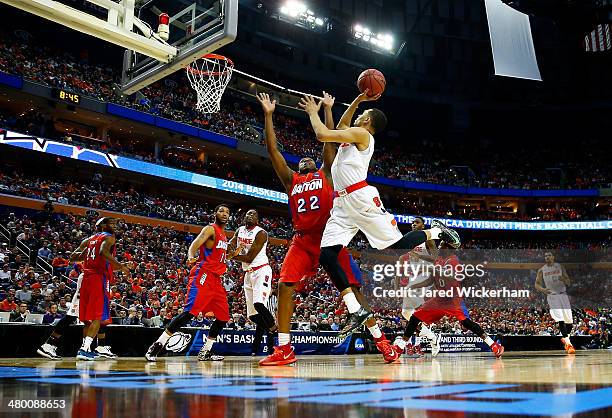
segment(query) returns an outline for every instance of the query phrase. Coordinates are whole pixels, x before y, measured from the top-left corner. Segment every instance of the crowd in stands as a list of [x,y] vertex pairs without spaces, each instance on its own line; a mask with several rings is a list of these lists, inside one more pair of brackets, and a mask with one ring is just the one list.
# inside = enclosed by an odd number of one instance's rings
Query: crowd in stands
[[[580,160],[570,151],[555,146],[534,148],[532,143],[513,144],[512,150],[513,158],[507,158],[507,150],[496,148],[495,141],[485,142],[479,146],[462,147],[452,146],[441,141],[411,137],[409,153],[397,140],[380,141],[370,167],[373,174],[386,177],[413,181],[472,186],[535,189],[576,188],[592,188],[602,183],[609,183],[612,177],[604,152],[600,152],[598,147],[585,144],[581,149]],[[228,90],[224,96],[221,112],[211,115],[200,115],[194,109],[195,95],[182,73],[161,81],[130,97],[121,97],[115,93],[115,84],[119,78],[119,71],[110,67],[91,64],[85,52],[78,57],[28,39],[22,39],[8,33],[0,38],[0,71],[20,75],[26,79],[47,85],[77,92],[100,100],[117,102],[146,112],[204,128],[249,142],[262,143],[262,117],[257,104],[240,97]],[[315,139],[306,120],[279,113],[274,119],[280,145],[284,150],[300,156],[320,157],[321,146]],[[203,169],[195,162],[193,170]]]
[[[11,213],[0,217],[0,223],[33,251],[30,261],[15,247],[0,245],[0,311],[11,312],[11,321],[26,322],[28,313],[44,314],[43,323],[52,324],[68,310],[76,286],[77,272],[68,261],[71,252],[83,238],[90,235],[94,229],[95,216],[85,217],[41,211],[31,216],[16,216]],[[116,324],[162,327],[181,312],[185,296],[187,270],[185,264],[187,249],[194,236],[166,228],[129,224],[120,221],[117,233],[117,258],[123,261],[133,261],[134,267],[130,278],[116,273],[110,290],[111,313]],[[556,335],[558,331],[548,313],[542,295],[537,295],[528,303],[514,307],[503,303],[496,305],[474,299],[467,302],[472,316],[490,334]],[[316,276],[300,283],[293,323],[293,329],[313,331],[338,330],[346,323],[347,313],[336,290],[323,272],[319,271]],[[612,288],[607,276],[588,278],[589,283],[598,282],[600,287],[586,286],[578,281],[569,291],[579,300],[574,311],[577,318],[574,333],[596,336],[596,343],[606,348],[610,343],[609,335],[612,324],[612,310],[606,304],[606,296]],[[242,287],[242,276],[238,263],[230,262],[228,270],[223,279],[232,315],[227,327],[231,329],[253,329],[254,325],[248,320]],[[407,325],[398,308],[378,304],[378,300],[373,305],[383,331],[390,335],[401,331]],[[274,291],[287,247],[268,245],[268,254],[273,271]],[[504,277],[509,287],[530,286],[533,275],[513,272]],[[456,321],[445,319],[434,326],[437,331],[464,333]],[[46,259],[53,267],[53,271],[43,271],[35,265],[35,257]],[[207,326],[211,321],[203,313],[192,321],[191,326]],[[499,277],[488,277],[489,281],[499,283]],[[594,290],[601,297],[593,296]]]

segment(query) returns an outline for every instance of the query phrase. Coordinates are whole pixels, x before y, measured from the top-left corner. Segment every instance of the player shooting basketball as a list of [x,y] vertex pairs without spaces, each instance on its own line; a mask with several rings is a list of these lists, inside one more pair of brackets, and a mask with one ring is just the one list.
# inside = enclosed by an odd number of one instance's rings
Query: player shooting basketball
[[[289,364],[297,361],[290,343],[290,323],[294,308],[293,298],[295,286],[300,280],[312,277],[316,274],[319,264],[321,237],[331,210],[333,198],[333,186],[331,172],[331,167],[338,147],[331,142],[323,145],[323,164],[318,171],[313,158],[302,158],[299,163],[297,173],[290,169],[286,161],[278,149],[272,118],[276,103],[263,93],[257,96],[265,115],[265,140],[273,167],[289,196],[289,202],[295,234],[283,264],[280,276],[278,309],[279,345],[272,354],[259,362],[261,366]],[[348,280],[348,284],[362,303],[367,306],[364,298],[358,290],[361,284],[357,276],[359,269],[353,268],[354,262],[349,252],[344,247],[338,254],[339,264]],[[368,320],[367,325],[386,361],[394,361],[399,357],[372,317]],[[323,91],[324,98],[322,102],[324,108],[326,125],[333,127],[332,109],[335,98]]]
[[353,332],[372,316],[370,310],[360,304],[350,286],[347,278],[339,263],[339,252],[347,246],[358,231],[363,231],[372,247],[382,250],[387,248],[411,250],[427,240],[442,239],[455,248],[461,246],[458,234],[448,228],[440,221],[433,221],[431,229],[420,231],[412,231],[402,236],[393,215],[386,211],[382,203],[377,189],[367,184],[368,167],[374,151],[374,135],[382,131],[386,127],[387,119],[383,112],[378,109],[368,109],[356,118],[352,127],[350,124],[359,105],[365,101],[377,100],[381,94],[369,97],[367,89],[355,98],[342,117],[336,130],[331,129],[322,122],[318,114],[323,101],[315,101],[313,97],[307,96],[301,99],[300,105],[309,116],[311,124],[319,142],[341,144],[331,167],[331,173],[335,191],[335,197],[330,218],[325,227],[321,242],[320,263],[325,269],[340,292],[351,315],[350,321],[340,334],[347,335]]

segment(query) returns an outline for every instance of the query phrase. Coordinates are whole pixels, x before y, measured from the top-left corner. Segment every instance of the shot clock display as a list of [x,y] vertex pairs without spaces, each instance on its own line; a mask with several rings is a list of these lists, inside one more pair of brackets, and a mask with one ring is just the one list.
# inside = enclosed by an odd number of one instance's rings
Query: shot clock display
[[53,89],[53,94],[54,98],[59,99],[59,100],[73,104],[79,104],[81,100],[80,96],[79,94],[63,90],[64,89]]

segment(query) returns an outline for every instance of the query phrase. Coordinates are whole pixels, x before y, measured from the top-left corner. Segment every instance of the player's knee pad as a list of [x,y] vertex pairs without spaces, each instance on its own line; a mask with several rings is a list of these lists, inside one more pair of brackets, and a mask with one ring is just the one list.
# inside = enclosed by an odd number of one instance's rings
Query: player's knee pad
[[273,316],[264,304],[260,303],[255,303],[254,306],[257,312],[258,312],[259,318],[263,326],[269,329],[270,328],[274,326],[275,322],[275,320]]
[[225,321],[221,321],[217,319],[211,324],[211,325],[208,336],[210,338],[216,339],[216,337],[220,334],[226,323]]
[[391,245],[389,248],[394,249],[412,249],[417,246],[427,241],[427,235],[422,231],[411,231],[403,236],[400,240]]
[[343,246],[337,245],[336,246],[324,247],[321,249],[319,261],[329,275],[332,281],[339,291],[342,291],[349,288],[349,284],[348,279],[338,260],[338,255]]
[[167,327],[167,329],[170,333],[174,333],[180,329],[188,324],[195,316],[189,312],[183,312],[172,320]]
[[404,333],[404,337],[406,338],[410,338],[415,332],[421,320],[416,317],[417,316],[411,316],[409,320],[405,330]]

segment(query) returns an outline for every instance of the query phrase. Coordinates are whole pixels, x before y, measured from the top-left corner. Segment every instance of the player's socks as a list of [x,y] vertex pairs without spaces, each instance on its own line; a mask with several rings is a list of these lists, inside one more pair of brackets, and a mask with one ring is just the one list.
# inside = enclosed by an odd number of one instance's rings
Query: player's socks
[[291,340],[291,337],[289,333],[280,333],[279,331],[278,336],[278,345],[281,347],[285,346],[290,344]]
[[57,337],[52,334],[51,334],[47,340],[46,343],[57,347],[59,344],[61,336]]
[[397,347],[401,349],[402,353],[404,351],[407,344],[407,341],[405,340],[400,336],[399,336],[395,339],[394,343]]
[[490,347],[495,343],[489,336],[487,336],[484,338],[484,342]]
[[343,300],[345,303],[350,314],[351,313],[352,314],[358,312],[361,307],[361,306],[357,300],[355,294],[352,292],[348,292],[343,296]]
[[157,340],[156,342],[159,342],[164,348],[171,335],[168,334],[168,333],[164,331]]
[[375,340],[381,338],[383,334],[378,325],[379,324],[375,324],[371,327],[368,327],[369,330]]

